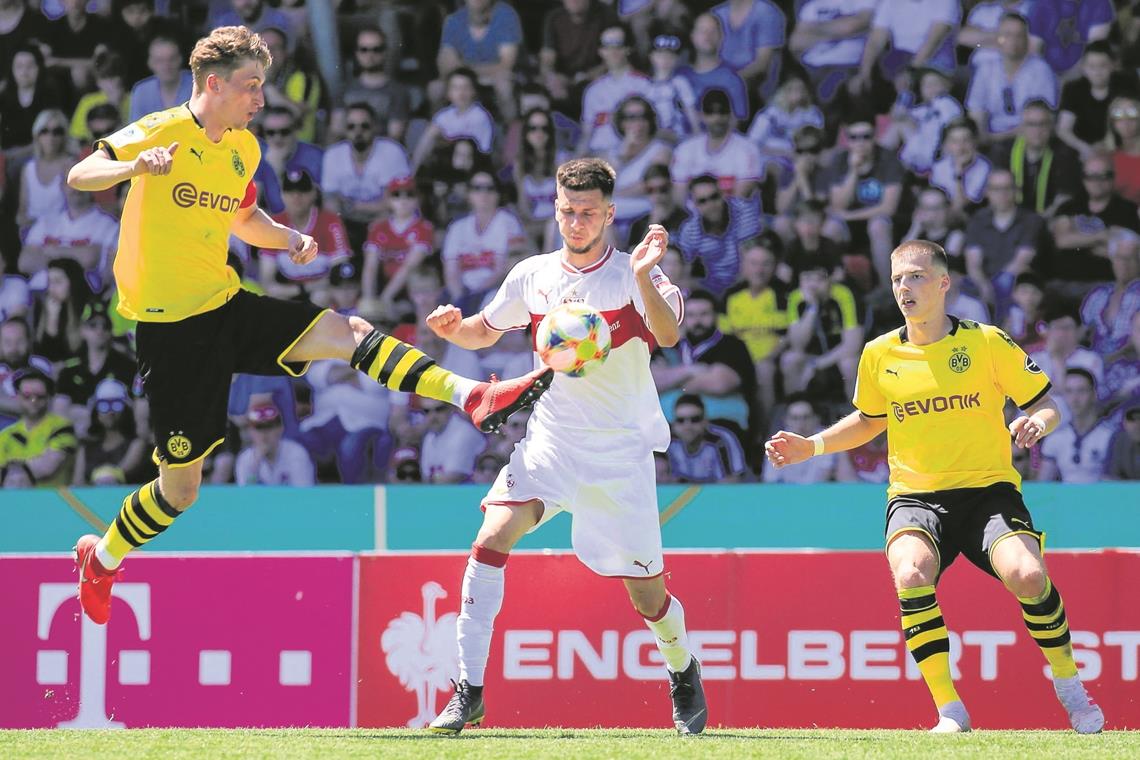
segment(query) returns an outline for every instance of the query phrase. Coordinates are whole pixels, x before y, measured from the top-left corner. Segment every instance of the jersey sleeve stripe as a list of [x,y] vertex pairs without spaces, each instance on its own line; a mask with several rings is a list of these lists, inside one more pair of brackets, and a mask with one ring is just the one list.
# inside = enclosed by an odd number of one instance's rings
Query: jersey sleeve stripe
[[480,311],[480,316],[483,323],[487,328],[499,333],[503,333],[514,330],[524,329],[529,325],[526,324],[502,328],[497,327],[489,322],[484,313]]
[[1018,404],[1018,408],[1022,410],[1027,409],[1035,404],[1051,390],[1052,386],[1051,382],[1046,382],[1045,386],[1034,396],[1028,401],[1022,404]]
[[95,142],[93,146],[93,152],[101,149],[105,150],[109,155],[112,160],[118,160],[114,149],[106,139],[100,139]]
[[879,419],[886,418],[889,413],[885,413],[877,415],[868,413],[856,407],[856,408],[863,417],[871,419]]

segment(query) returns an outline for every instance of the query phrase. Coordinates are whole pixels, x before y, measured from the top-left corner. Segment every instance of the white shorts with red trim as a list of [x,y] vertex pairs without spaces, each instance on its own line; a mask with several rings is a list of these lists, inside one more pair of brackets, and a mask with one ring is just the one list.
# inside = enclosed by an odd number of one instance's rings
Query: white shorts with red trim
[[516,445],[509,462],[501,471],[483,501],[483,507],[489,504],[518,505],[538,498],[546,509],[533,531],[563,511],[569,512],[572,520],[572,545],[577,556],[588,568],[603,576],[629,578],[648,578],[660,575],[664,570],[653,455],[642,446],[630,447],[628,437],[607,443],[607,434],[590,435],[588,445],[570,444],[563,436],[553,437],[535,434],[533,428],[524,440]]

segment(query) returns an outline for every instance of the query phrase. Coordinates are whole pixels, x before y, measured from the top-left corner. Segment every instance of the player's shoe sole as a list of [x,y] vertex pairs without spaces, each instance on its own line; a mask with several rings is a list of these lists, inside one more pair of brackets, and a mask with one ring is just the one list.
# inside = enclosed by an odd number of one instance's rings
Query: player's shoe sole
[[555,371],[547,366],[513,380],[482,383],[474,390],[465,407],[474,424],[483,432],[489,433],[497,432],[511,415],[534,404],[551,385]]
[[465,679],[454,685],[454,692],[448,703],[427,729],[430,733],[441,736],[456,736],[467,726],[478,726],[485,720],[485,705],[482,694],[482,687],[471,687]]

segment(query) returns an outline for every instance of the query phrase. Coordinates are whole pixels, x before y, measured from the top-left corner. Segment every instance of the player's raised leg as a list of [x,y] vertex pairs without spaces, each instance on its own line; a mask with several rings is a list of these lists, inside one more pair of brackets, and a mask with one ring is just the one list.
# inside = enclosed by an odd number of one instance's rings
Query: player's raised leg
[[457,634],[460,670],[460,679],[449,702],[428,727],[432,732],[455,736],[467,725],[480,725],[485,715],[483,695],[484,677],[495,619],[502,605],[505,586],[505,567],[511,548],[543,517],[542,501],[533,500],[518,505],[486,504],[483,524],[472,547],[462,581],[461,608],[457,623]]
[[1030,635],[1038,645],[1050,665],[1055,691],[1068,716],[1073,729],[1081,734],[1097,733],[1103,729],[1104,716],[1100,707],[1092,703],[1081,681],[1074,658],[1065,608],[1060,595],[1047,573],[1036,536],[1023,533],[1012,533],[998,539],[991,549],[990,555],[992,566],[1008,589],[1017,597],[1022,609],[1023,618]]
[[548,388],[553,376],[553,370],[543,368],[512,380],[481,382],[458,375],[439,366],[435,360],[413,346],[375,329],[366,321],[358,317],[347,317],[330,311],[324,313],[317,321],[283,356],[283,362],[301,362],[329,358],[340,358],[392,390],[415,393],[463,408],[477,427],[487,432],[498,429],[510,414],[529,406]]
[[662,574],[651,578],[639,579],[628,578],[623,580],[634,606],[654,635],[657,646],[665,661],[670,681],[670,694],[673,705],[673,718],[676,729],[682,735],[694,735],[702,732],[708,720],[707,700],[704,692],[699,663],[690,650],[685,623],[684,610],[679,600],[668,593]]
[[142,546],[166,530],[180,514],[195,502],[201,482],[202,458],[184,466],[172,467],[165,462],[160,463],[159,479],[146,484],[126,497],[117,516],[102,537],[90,534],[80,537],[74,548],[74,556],[79,575],[79,597],[83,610],[94,623],[101,624],[108,622],[111,612],[111,593],[121,562],[129,552]]
[[939,720],[932,733],[966,732],[970,730],[970,718],[953,684],[949,661],[949,636],[934,592],[939,570],[939,561],[936,549],[925,533],[911,530],[894,533],[888,541],[887,554],[899,599],[902,628],[908,648],[920,671],[938,710]]

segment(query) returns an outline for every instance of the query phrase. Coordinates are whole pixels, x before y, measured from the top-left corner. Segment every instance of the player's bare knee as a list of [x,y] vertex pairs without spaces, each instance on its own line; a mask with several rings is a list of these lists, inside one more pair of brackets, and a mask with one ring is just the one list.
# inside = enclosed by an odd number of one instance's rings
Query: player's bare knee
[[1003,574],[1003,580],[1012,593],[1022,598],[1033,598],[1038,597],[1044,593],[1046,586],[1046,574],[1044,568],[1033,558],[1028,558],[1019,562]]
[[198,498],[199,488],[197,485],[189,484],[182,484],[160,483],[160,490],[163,497],[170,506],[179,511],[184,511],[190,507]]
[[667,594],[663,582],[660,578],[637,581],[633,580],[626,580],[625,585],[631,601],[636,611],[644,617],[653,617],[659,614],[664,606],[667,598]]

